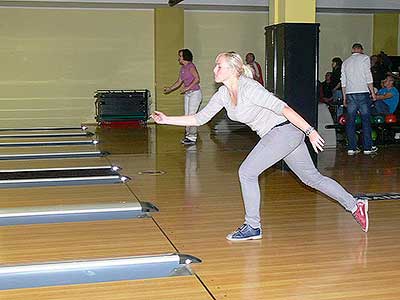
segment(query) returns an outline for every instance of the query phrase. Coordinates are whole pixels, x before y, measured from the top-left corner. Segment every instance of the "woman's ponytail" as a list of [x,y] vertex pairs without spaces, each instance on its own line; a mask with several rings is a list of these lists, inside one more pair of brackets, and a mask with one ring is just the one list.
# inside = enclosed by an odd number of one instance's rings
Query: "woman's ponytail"
[[244,64],[242,70],[243,68],[242,74],[240,75],[244,75],[246,77],[253,79],[254,77],[253,70],[250,65],[246,64]]
[[226,60],[230,67],[234,69],[238,74],[240,76],[242,75],[251,78],[253,78],[253,73],[250,66],[246,65],[244,65],[243,61],[240,55],[235,52],[231,51],[229,52],[224,52],[217,55],[216,60],[217,61],[219,57],[223,56],[224,58],[225,56]]

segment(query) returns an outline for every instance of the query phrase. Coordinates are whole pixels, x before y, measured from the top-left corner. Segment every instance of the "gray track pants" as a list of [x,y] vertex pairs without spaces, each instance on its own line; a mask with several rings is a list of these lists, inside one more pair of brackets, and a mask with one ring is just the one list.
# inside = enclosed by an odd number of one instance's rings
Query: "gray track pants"
[[311,158],[304,140],[304,133],[292,124],[288,124],[274,128],[262,138],[242,163],[239,169],[239,175],[246,214],[245,217],[245,222],[254,228],[260,227],[260,190],[258,180],[259,175],[265,170],[282,159],[299,178],[305,184],[323,193],[339,202],[346,210],[351,211],[356,207],[356,201],[353,196],[344,189],[340,184],[326,176],[321,175],[315,167]]
[[[197,91],[193,91],[187,92],[184,96],[184,111],[185,115],[193,115],[197,113],[199,108],[202,101],[202,94],[201,90],[195,90]],[[193,141],[197,141],[197,135],[198,127],[196,126],[187,126],[185,129],[185,137]]]

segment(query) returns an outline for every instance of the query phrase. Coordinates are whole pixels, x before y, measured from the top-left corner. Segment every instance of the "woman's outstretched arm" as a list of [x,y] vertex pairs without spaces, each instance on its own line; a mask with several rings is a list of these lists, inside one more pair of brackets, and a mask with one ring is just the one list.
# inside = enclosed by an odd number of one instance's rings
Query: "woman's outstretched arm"
[[179,76],[178,78],[174,84],[168,87],[163,88],[164,94],[167,94],[175,90],[181,86],[183,82]]
[[176,116],[168,116],[161,112],[155,111],[154,112],[151,116],[154,120],[156,123],[161,124],[171,125],[186,126],[199,126],[196,119],[194,115]]

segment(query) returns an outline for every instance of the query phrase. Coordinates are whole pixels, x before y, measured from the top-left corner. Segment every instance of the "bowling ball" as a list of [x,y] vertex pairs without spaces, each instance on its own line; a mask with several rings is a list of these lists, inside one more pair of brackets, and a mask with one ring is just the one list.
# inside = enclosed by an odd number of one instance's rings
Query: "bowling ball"
[[377,133],[376,130],[372,130],[371,132],[371,136],[373,141],[376,141],[377,137]]
[[355,124],[357,125],[361,124],[361,119],[360,115],[357,115],[355,120]]
[[373,124],[375,123],[375,119],[374,116],[371,116],[370,119],[370,123]]
[[376,124],[383,124],[385,122],[385,118],[383,116],[379,115],[377,116],[375,116],[374,119]]
[[358,130],[354,133],[356,134],[356,138],[357,144],[362,144],[362,135],[360,131]]
[[339,116],[338,123],[343,126],[346,124],[346,118],[345,114],[343,114]]
[[395,123],[397,122],[397,118],[396,115],[392,114],[387,114],[389,115],[386,115],[385,119],[385,123]]

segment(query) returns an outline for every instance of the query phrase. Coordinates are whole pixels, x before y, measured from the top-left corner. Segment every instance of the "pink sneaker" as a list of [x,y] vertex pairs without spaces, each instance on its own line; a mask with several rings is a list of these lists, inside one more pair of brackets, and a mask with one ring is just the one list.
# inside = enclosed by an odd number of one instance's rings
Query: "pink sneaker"
[[357,222],[361,227],[364,232],[368,232],[369,223],[368,216],[368,201],[366,200],[357,200],[357,209],[353,214],[353,216]]

